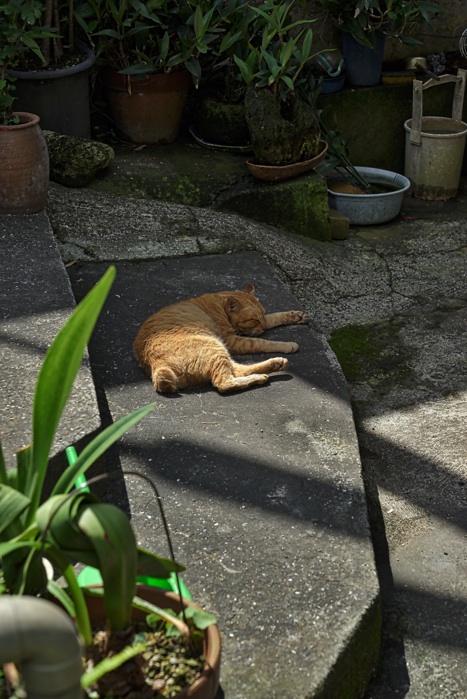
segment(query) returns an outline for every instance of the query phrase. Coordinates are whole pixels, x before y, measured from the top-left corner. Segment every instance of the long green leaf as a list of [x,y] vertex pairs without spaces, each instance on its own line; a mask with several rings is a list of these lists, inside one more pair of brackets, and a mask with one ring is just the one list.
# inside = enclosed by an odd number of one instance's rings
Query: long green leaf
[[0,442],[0,483],[7,483],[8,480],[5,461],[2,448],[1,439]]
[[113,444],[126,432],[134,425],[142,419],[154,408],[155,403],[153,403],[138,409],[132,413],[121,418],[116,422],[106,428],[95,437],[83,450],[76,461],[65,470],[53,488],[52,495],[67,493],[73,488],[76,481],[80,475],[85,473],[90,466]]
[[83,690],[89,687],[106,674],[116,669],[132,658],[144,652],[147,648],[146,644],[140,643],[132,646],[128,646],[118,653],[101,661],[90,670],[86,671],[81,678],[81,687]]
[[[0,486],[0,540],[2,540],[2,534],[9,526],[18,521],[22,513],[26,511],[30,503],[30,499],[20,492],[13,488],[2,483]],[[9,533],[8,539],[10,537],[11,531]]]
[[131,623],[131,604],[136,587],[137,546],[134,534],[127,516],[115,506],[105,503],[88,506],[84,511],[79,520],[79,527],[91,542],[99,558],[99,569],[101,573],[104,585],[104,600],[107,618],[112,630],[123,630]]
[[33,447],[32,466],[26,492],[31,497],[32,503],[29,514],[29,523],[33,518],[41,497],[50,451],[58,424],[83,357],[84,351],[115,277],[115,267],[110,267],[102,278],[79,304],[50,347],[43,362],[36,386],[33,411]]

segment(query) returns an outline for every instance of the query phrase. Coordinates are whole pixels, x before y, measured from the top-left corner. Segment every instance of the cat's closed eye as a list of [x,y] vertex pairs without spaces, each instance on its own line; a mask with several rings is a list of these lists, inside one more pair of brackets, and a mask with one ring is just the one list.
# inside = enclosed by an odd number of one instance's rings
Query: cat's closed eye
[[246,333],[250,333],[256,331],[260,334],[263,330],[263,327],[261,323],[258,319],[249,319],[245,320],[238,321],[239,330]]

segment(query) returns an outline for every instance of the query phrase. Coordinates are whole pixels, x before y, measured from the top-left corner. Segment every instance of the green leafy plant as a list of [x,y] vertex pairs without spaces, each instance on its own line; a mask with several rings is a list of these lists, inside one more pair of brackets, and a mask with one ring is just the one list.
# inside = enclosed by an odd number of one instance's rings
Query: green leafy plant
[[[114,279],[115,269],[111,266],[104,276],[75,309],[47,352],[36,383],[32,420],[32,443],[17,453],[16,465],[8,470],[0,445],[0,565],[3,593],[54,596],[74,618],[86,645],[90,646],[93,640],[85,599],[77,580],[74,566],[76,562],[97,568],[102,576],[103,588],[93,594],[103,594],[108,631],[111,637],[130,627],[133,606],[153,614],[178,627],[183,634],[188,634],[187,625],[168,612],[149,604],[136,596],[136,580],[138,575],[165,578],[184,569],[182,565],[138,547],[131,525],[126,515],[114,505],[100,502],[96,496],[76,485],[95,461],[131,427],[152,411],[153,403],[122,418],[99,433],[61,474],[48,497],[44,498],[44,487],[54,436],[82,359],[85,348]],[[67,587],[59,585],[45,576],[44,559],[48,560],[63,577]],[[120,662],[131,652],[126,649]]]
[[12,116],[14,98],[15,79],[9,75],[8,69],[33,70],[60,67],[78,62],[81,58],[81,53],[75,51],[75,22],[73,14],[74,0],[4,0],[0,0],[0,123],[7,124],[18,123],[18,119]]
[[218,37],[218,24],[220,17],[216,2],[209,0],[179,2],[175,0],[121,0],[117,2],[110,0],[84,0],[75,7],[75,16],[78,23],[95,44],[100,63],[123,73],[142,77],[154,73],[166,73],[186,68],[198,82],[202,71],[201,65],[203,58],[207,56]]
[[290,93],[296,91],[303,79],[303,69],[318,53],[312,53],[313,37],[313,30],[304,26],[314,23],[316,19],[290,21],[290,16],[294,3],[278,3],[274,0],[267,0],[262,6],[250,8],[256,19],[254,26],[256,35],[248,42],[249,54],[244,58],[235,54],[234,59],[242,77],[247,86],[253,85],[257,88],[268,87],[274,95],[284,101]]
[[360,44],[375,48],[375,31],[381,30],[405,44],[414,46],[422,44],[420,40],[409,35],[414,24],[421,23],[429,26],[431,15],[446,11],[437,4],[428,0],[319,0],[321,10],[331,18],[336,27],[342,31],[350,33]]
[[6,125],[19,123],[18,117],[13,117],[14,89],[14,79],[7,73],[8,69],[17,68],[23,56],[32,52],[40,61],[46,62],[41,50],[40,42],[52,34],[48,28],[41,26],[41,20],[45,11],[45,4],[40,0],[2,0],[0,4],[0,124]]

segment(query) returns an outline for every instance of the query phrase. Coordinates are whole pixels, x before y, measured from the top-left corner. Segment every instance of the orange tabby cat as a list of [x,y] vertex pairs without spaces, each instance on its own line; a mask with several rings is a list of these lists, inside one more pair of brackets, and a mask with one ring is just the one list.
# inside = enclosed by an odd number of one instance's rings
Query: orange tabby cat
[[176,303],[158,311],[145,320],[139,330],[133,346],[135,355],[140,365],[151,376],[154,387],[159,393],[175,392],[179,389],[196,386],[210,381],[222,393],[264,383],[269,379],[268,374],[286,369],[289,363],[286,358],[276,357],[251,365],[239,364],[232,359],[229,353],[244,354],[267,352],[295,353],[299,348],[296,342],[280,342],[251,337],[241,337],[238,333],[253,336],[261,335],[265,330],[281,325],[307,323],[307,316],[301,311],[280,312],[266,315],[263,307],[254,294],[254,287],[250,283],[244,291],[226,291],[209,294]]

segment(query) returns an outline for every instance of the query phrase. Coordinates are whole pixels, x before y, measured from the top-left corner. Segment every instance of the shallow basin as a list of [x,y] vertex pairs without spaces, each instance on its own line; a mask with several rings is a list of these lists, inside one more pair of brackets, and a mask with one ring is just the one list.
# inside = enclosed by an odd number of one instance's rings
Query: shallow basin
[[328,188],[328,194],[329,206],[347,217],[351,225],[372,225],[386,222],[396,217],[400,212],[404,194],[410,187],[410,180],[403,175],[389,171],[375,168],[363,167],[356,167],[357,172],[363,176],[370,184],[388,188],[390,191],[372,194],[359,194],[335,192]]

